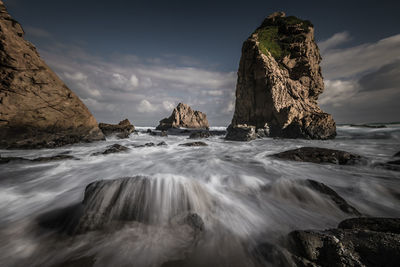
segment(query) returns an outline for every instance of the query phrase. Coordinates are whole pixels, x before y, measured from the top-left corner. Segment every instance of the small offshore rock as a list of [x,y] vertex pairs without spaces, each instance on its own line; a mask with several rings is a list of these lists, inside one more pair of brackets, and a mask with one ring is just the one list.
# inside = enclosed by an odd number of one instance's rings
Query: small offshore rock
[[246,141],[255,140],[257,137],[254,126],[240,125],[236,125],[234,126],[230,125],[227,130],[227,134],[225,138],[226,140],[237,141]]
[[179,146],[195,147],[198,146],[208,146],[206,143],[202,142],[191,142],[187,143],[179,144]]
[[157,146],[167,146],[167,143],[163,141],[159,143],[158,142]]
[[159,125],[156,128],[156,130],[167,130],[171,128],[190,128],[209,129],[209,124],[205,113],[198,111],[193,110],[190,106],[186,105],[188,104],[179,103],[172,113],[171,116],[160,121]]
[[311,147],[302,147],[300,148],[286,151],[282,152],[272,155],[272,157],[288,160],[317,163],[329,163],[343,165],[351,165],[356,163],[362,159],[362,157],[356,154],[351,153],[344,151],[329,149],[325,148]]

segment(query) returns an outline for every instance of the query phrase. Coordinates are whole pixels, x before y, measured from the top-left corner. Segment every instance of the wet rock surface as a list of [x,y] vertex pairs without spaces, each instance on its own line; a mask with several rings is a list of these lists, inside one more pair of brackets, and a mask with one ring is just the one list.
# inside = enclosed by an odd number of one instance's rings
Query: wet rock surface
[[180,144],[179,145],[179,146],[194,147],[204,146],[208,146],[207,143],[202,142],[198,141],[200,142],[191,142]]
[[304,147],[296,149],[290,150],[272,155],[272,157],[288,160],[317,163],[329,163],[343,165],[350,165],[355,164],[361,160],[362,160],[362,157],[358,155],[344,151],[329,149],[325,148],[311,147]]
[[225,138],[226,140],[237,141],[246,141],[255,140],[257,137],[254,126],[240,125],[236,125],[234,126],[230,125],[227,130],[227,134]]
[[[290,251],[300,259],[304,259],[311,262],[317,266],[397,266],[400,259],[400,242],[399,227],[400,219],[374,218],[355,218],[348,222],[344,221],[339,225],[346,226],[351,226],[350,229],[339,228],[321,231],[295,231],[289,234]],[[299,266],[305,266],[300,264]]]
[[128,138],[130,134],[134,132],[135,128],[134,125],[132,125],[128,119],[126,119],[116,124],[99,123],[99,127],[103,133],[104,135],[109,136],[115,134],[116,134],[118,138],[122,139],[124,138]]
[[9,15],[2,1],[0,1],[0,129],[0,148],[31,148],[56,147],[74,143],[103,140],[104,136],[98,127],[96,120],[84,104],[59,78],[46,64],[40,57],[34,46],[24,39],[24,31],[19,23]]
[[119,144],[114,144],[112,145],[107,147],[107,149],[102,152],[97,152],[90,155],[92,156],[104,155],[116,153],[125,152],[129,151],[129,148]]
[[340,223],[338,228],[326,230],[299,230],[289,233],[282,246],[267,243],[263,243],[257,246],[255,253],[259,258],[261,263],[274,266],[285,267],[283,266],[300,267],[310,266],[319,267],[341,267],[350,266],[367,267],[386,266],[391,267],[398,266],[398,262],[400,258],[400,218],[394,218],[360,217],[345,220]]
[[209,128],[209,124],[207,119],[206,114],[202,113],[203,112],[193,110],[190,106],[182,103],[179,103],[172,113],[171,116],[160,121],[159,125],[156,128],[156,130],[167,130],[171,128],[194,128],[207,129]]
[[256,129],[263,128],[267,125],[269,129],[269,136],[274,137],[316,139],[329,139],[336,137],[336,126],[332,116],[322,111],[317,103],[318,97],[324,90],[324,85],[320,65],[321,57],[314,39],[314,29],[311,23],[292,16],[286,17],[284,13],[276,13],[264,20],[262,24],[243,44],[237,82],[235,111],[231,124],[235,126],[244,124],[256,127]]

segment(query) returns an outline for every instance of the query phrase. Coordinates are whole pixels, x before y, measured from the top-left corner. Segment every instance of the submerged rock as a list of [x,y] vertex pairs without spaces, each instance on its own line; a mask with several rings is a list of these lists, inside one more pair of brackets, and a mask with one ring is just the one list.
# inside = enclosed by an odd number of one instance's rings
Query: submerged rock
[[313,209],[314,207],[320,210],[327,209],[332,209],[332,205],[345,214],[360,216],[362,215],[356,208],[352,206],[334,190],[325,184],[311,179],[301,180],[288,180],[284,179],[273,183],[272,183],[264,187],[263,191],[268,193],[275,200],[281,199],[290,201],[291,205],[298,205],[302,206],[306,205],[307,209]]
[[[192,211],[197,204],[196,200],[194,200],[193,192],[198,193],[201,191],[195,183],[191,184],[184,184],[174,181],[169,181],[168,188],[173,190],[169,196],[153,194],[165,186],[166,181],[153,179],[143,176],[136,176],[109,180],[102,180],[91,183],[86,187],[82,203],[46,213],[38,218],[39,225],[46,228],[54,228],[61,232],[65,232],[72,235],[86,233],[90,231],[101,230],[107,230],[116,231],[120,226],[130,222],[138,222],[148,224],[154,224],[187,225],[193,232],[194,237],[204,230],[204,223],[200,216]],[[163,197],[168,197],[168,203],[166,206]]]
[[[388,218],[354,218],[356,219],[346,220],[340,223],[339,228],[322,231],[295,231],[290,233],[288,237],[289,241],[289,249],[298,260],[297,262],[304,262],[303,260],[313,263],[306,266],[327,266],[331,267],[360,266],[398,266],[400,259],[400,219]],[[301,264],[297,266],[305,266]]]
[[112,144],[114,145],[108,146],[106,150],[102,152],[98,152],[91,154],[91,156],[104,155],[116,153],[125,152],[130,150],[129,148],[122,145],[116,144]]
[[235,130],[235,126],[244,124],[255,127],[256,129],[263,128],[267,125],[269,129],[269,137],[320,139],[328,139],[336,137],[336,126],[332,116],[322,111],[317,103],[318,97],[324,90],[324,85],[320,65],[321,57],[314,39],[314,29],[311,23],[292,16],[286,17],[284,13],[280,12],[272,15],[265,19],[261,25],[243,44],[236,89],[236,102],[234,115],[231,123],[232,127],[227,131]]
[[189,142],[187,143],[179,144],[179,146],[186,146],[190,147],[201,146],[208,146],[206,143],[202,142]]
[[121,121],[117,124],[115,124],[99,123],[99,127],[102,131],[104,135],[108,136],[113,134],[117,134],[117,137],[122,139],[124,138],[128,138],[130,134],[134,132],[135,128],[134,125],[132,125],[128,119],[124,119],[126,120]]
[[209,124],[207,119],[206,114],[202,113],[203,112],[193,110],[190,106],[182,103],[179,103],[172,113],[171,116],[160,121],[160,124],[155,128],[158,130],[167,130],[171,128],[196,128],[207,129],[209,128]]
[[191,139],[192,139],[209,138],[211,135],[209,131],[194,131],[196,132],[192,132],[189,137]]
[[225,138],[225,139],[235,141],[248,141],[256,139],[257,137],[254,126],[240,125],[233,125],[235,126],[230,125],[227,130],[227,134]]
[[307,162],[318,163],[328,163],[344,165],[351,165],[356,163],[362,159],[362,157],[356,154],[351,153],[344,151],[329,149],[325,148],[311,147],[303,147],[299,148],[282,152],[272,155],[272,157],[288,160]]
[[0,103],[0,148],[29,148],[56,147],[79,142],[87,142],[105,139],[97,124],[96,120],[84,104],[59,78],[46,64],[40,57],[34,46],[23,38],[24,32],[20,24],[9,15],[2,1],[0,1]]
[[65,160],[69,160],[71,159],[78,160],[80,159],[70,155],[60,154],[58,155],[46,157],[40,157],[32,159],[29,159],[21,157],[1,157],[0,155],[0,164],[3,164],[16,161],[29,162],[47,162]]

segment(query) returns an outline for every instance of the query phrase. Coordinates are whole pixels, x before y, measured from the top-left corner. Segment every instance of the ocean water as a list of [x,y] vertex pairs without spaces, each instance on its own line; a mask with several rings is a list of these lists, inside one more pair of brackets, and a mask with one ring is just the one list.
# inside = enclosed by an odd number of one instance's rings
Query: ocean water
[[[364,214],[375,216],[400,217],[400,172],[383,168],[378,164],[393,160],[393,155],[400,150],[400,125],[389,125],[385,128],[369,128],[345,126],[339,126],[337,139],[326,141],[278,139],[268,138],[247,142],[225,141],[221,135],[201,140],[209,145],[205,147],[185,147],[178,144],[194,141],[183,135],[170,135],[166,137],[152,136],[144,132],[148,127],[139,128],[139,134],[123,140],[109,138],[105,141],[88,144],[80,144],[54,149],[28,150],[0,150],[1,157],[16,157],[35,158],[63,153],[74,156],[80,160],[67,160],[43,163],[35,162],[14,162],[0,165],[0,266],[77,266],[80,258],[82,266],[160,266],[164,263],[185,258],[190,266],[257,266],[252,253],[259,242],[279,243],[284,235],[295,229],[324,229],[334,227],[342,220],[353,216],[341,212],[327,197],[302,186],[299,180],[313,179],[331,187],[350,204]],[[149,222],[128,222],[112,231],[95,231],[75,236],[68,236],[39,226],[38,219],[43,213],[82,202],[86,185],[94,181],[136,176],[146,176],[149,181],[150,190],[146,191],[146,197],[152,204],[145,207],[152,218]],[[285,161],[268,157],[272,154],[303,146],[315,146],[343,150],[364,156],[368,161],[352,166],[345,166]],[[189,234],[171,223],[171,219],[187,206],[204,220],[205,231],[194,246]],[[130,152],[96,156],[90,155],[116,143],[131,147]],[[149,142],[157,143],[165,141],[167,146],[133,148]]]

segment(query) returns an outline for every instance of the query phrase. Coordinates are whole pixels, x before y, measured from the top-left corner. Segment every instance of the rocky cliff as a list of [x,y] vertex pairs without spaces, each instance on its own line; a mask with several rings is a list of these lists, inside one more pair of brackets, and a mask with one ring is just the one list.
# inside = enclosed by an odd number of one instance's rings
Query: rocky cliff
[[81,101],[57,76],[45,63],[40,57],[34,46],[23,38],[24,32],[20,24],[9,15],[2,1],[0,1],[0,122],[0,148],[16,148],[53,147],[83,141],[90,141],[103,139],[104,137],[97,124],[96,120]]
[[258,129],[267,129],[271,137],[319,139],[335,138],[336,132],[336,127],[332,116],[322,111],[317,104],[318,96],[325,90],[320,65],[321,57],[317,46],[314,40],[314,32],[313,25],[308,21],[304,21],[292,16],[286,17],[284,13],[278,12],[267,17],[261,25],[243,44],[237,82],[235,110],[231,125],[231,129],[238,125],[254,126]]
[[160,121],[160,123],[156,129],[159,130],[167,130],[171,128],[196,128],[209,129],[209,124],[205,113],[198,111],[193,110],[190,106],[186,105],[188,104],[179,103],[172,113],[171,116]]

